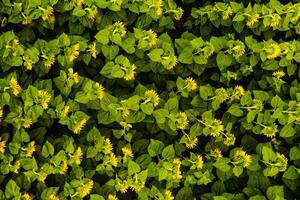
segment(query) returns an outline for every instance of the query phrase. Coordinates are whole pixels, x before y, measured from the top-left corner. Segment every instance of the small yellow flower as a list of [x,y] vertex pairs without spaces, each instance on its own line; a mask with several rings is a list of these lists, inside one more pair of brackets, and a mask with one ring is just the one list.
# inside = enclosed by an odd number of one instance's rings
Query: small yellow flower
[[10,87],[14,95],[17,96],[22,92],[22,89],[15,78],[13,77],[12,77],[9,82]]
[[109,194],[107,200],[120,200],[115,196],[117,195]]
[[125,74],[123,78],[126,80],[134,80],[135,78],[136,70],[135,72],[136,68],[136,65],[134,64],[132,64],[131,67],[125,69]]
[[226,10],[222,13],[222,19],[225,20],[229,19],[233,14],[233,10],[232,10],[231,6],[228,6]]
[[138,183],[134,182],[136,183],[132,184],[129,186],[131,190],[137,193],[138,192],[143,188],[144,188],[145,184],[145,183],[136,182]]
[[12,45],[15,47],[19,47],[20,45],[20,43],[18,39],[13,39],[12,41]]
[[22,197],[23,200],[32,200],[33,199],[30,194],[26,192],[26,193],[23,194]]
[[261,133],[267,137],[272,138],[274,138],[275,137],[277,132],[278,132],[277,125],[273,123],[273,124],[269,126],[261,125],[263,126],[263,130],[262,128]]
[[234,135],[230,133],[229,132],[226,136],[224,142],[223,140],[224,145],[229,146],[231,146],[235,144],[236,139]]
[[233,45],[234,45],[231,49],[232,53],[236,60],[237,59],[238,59],[245,54],[245,46],[243,42],[239,40],[235,41],[234,41]]
[[286,171],[288,164],[288,159],[283,155],[285,154],[281,154],[277,152],[276,151],[276,156],[277,158],[276,163],[279,168],[279,171],[283,171],[282,172]]
[[34,63],[32,59],[29,59],[25,61],[24,64],[25,68],[28,70],[32,70],[32,68]]
[[176,158],[173,160],[173,164],[175,165],[174,175],[173,173],[173,179],[178,181],[179,180],[182,178],[181,172],[180,167],[181,169],[181,163],[180,159]]
[[96,44],[94,41],[93,43],[89,45],[89,50],[88,50],[93,58],[96,58],[98,53],[97,49],[96,48]]
[[211,124],[212,128],[212,131],[208,134],[211,135],[212,137],[216,137],[220,136],[221,133],[224,132],[224,125],[223,125],[221,120],[217,119],[214,119],[212,126]]
[[281,16],[275,13],[274,13],[270,16],[272,17],[270,25],[272,27],[276,27],[280,24],[281,18]]
[[60,168],[60,174],[64,175],[64,173],[65,175],[68,169],[68,165],[67,160],[63,160],[61,165]]
[[1,21],[1,28],[5,27],[6,26],[8,21],[7,17],[4,17]]
[[131,111],[127,108],[126,108],[122,110],[122,117],[125,118],[129,116],[130,112]]
[[234,156],[233,156],[236,161],[242,160],[242,163],[243,167],[247,167],[251,164],[252,160],[251,156],[246,153],[245,151],[239,149],[235,151]]
[[281,70],[278,70],[274,72],[273,73],[272,75],[278,78],[283,78],[281,77],[285,76],[285,72]]
[[154,107],[158,106],[158,105],[160,101],[160,99],[158,95],[155,90],[147,90],[144,95],[145,99],[145,103],[149,102],[150,101],[153,103]]
[[46,8],[48,9],[40,8],[44,13],[42,16],[42,19],[45,21],[49,21],[49,20],[53,15],[53,7],[49,6]]
[[49,199],[50,200],[60,200],[55,191],[54,193],[50,194]]
[[118,182],[120,189],[120,190],[122,193],[126,193],[128,190],[130,186],[127,180],[123,180],[122,182]]
[[48,175],[46,172],[42,172],[38,173],[38,180],[43,183],[44,183],[44,182]]
[[50,69],[53,65],[54,64],[56,59],[55,56],[56,55],[49,55],[51,56],[47,57],[46,61],[44,61],[44,66],[47,68],[45,69]]
[[83,153],[81,147],[78,147],[73,156],[74,156],[75,163],[76,165],[80,165],[82,159]]
[[151,47],[155,47],[158,43],[157,33],[156,33],[151,29],[147,31],[146,30],[146,35],[145,39],[146,37],[149,43],[150,48]]
[[198,138],[196,137],[192,138],[188,138],[188,141],[186,143],[186,147],[190,149],[194,149],[197,145],[198,141]]
[[187,128],[188,128],[189,124],[188,118],[186,113],[184,112],[179,112],[177,115],[177,128],[183,130]]
[[[4,154],[6,146],[6,142],[4,139],[4,141],[0,141],[0,154]],[[1,137],[0,139],[1,140]]]
[[252,162],[252,157],[251,156],[247,154],[244,158],[244,162],[243,165],[244,167],[248,167]]
[[70,111],[70,106],[66,105],[63,110],[62,110],[60,114],[60,118],[64,118],[67,117],[71,110]]
[[89,19],[93,22],[95,21],[97,17],[99,17],[98,11],[97,8],[93,7],[94,8],[89,7],[91,8],[85,8],[85,9],[88,13],[88,15],[87,15]]
[[123,146],[122,151],[125,156],[131,157],[134,157],[134,155],[131,148],[129,147],[124,147]]
[[84,118],[82,118],[79,122],[75,124],[73,131],[75,134],[79,134],[86,124],[88,119]]
[[29,143],[26,148],[25,153],[25,157],[32,157],[32,155],[36,150],[35,141],[33,141]]
[[30,127],[33,123],[33,119],[31,118],[26,118],[23,123],[23,127],[26,128],[30,128]]
[[81,5],[85,3],[85,0],[76,0],[76,4],[78,7],[83,6]]
[[123,127],[124,131],[127,130],[128,131],[131,127],[132,129],[132,125],[126,122],[126,121],[123,121],[119,122],[122,127]]
[[107,154],[105,155],[113,153],[113,146],[109,138],[106,138],[104,142],[104,154]]
[[1,107],[0,112],[0,123],[2,121],[3,115],[3,109]]
[[114,23],[113,26],[114,26],[113,35],[117,33],[120,34],[121,38],[124,38],[126,34],[127,33],[126,28],[123,22],[118,21]]
[[186,85],[185,87],[186,87],[188,91],[195,91],[198,87],[197,83],[192,77],[188,77],[188,78],[184,80],[184,81]]
[[100,100],[104,98],[105,94],[105,90],[104,92],[105,89],[102,85],[97,82],[96,81],[95,86],[98,99],[100,99]]
[[221,150],[218,148],[217,148],[213,150],[213,155],[216,160],[218,160],[222,158],[223,158],[223,156]]
[[72,78],[75,83],[79,83],[80,81],[80,77],[78,73],[76,71],[75,74],[73,68],[68,68],[68,75]]
[[280,56],[281,52],[281,48],[280,45],[274,42],[272,42],[272,43],[266,46],[267,59],[270,59],[268,60],[274,59]]
[[204,165],[203,158],[201,155],[197,155],[196,158],[196,163],[195,164],[197,169],[201,170],[202,169]]
[[79,188],[78,187],[79,196],[82,198],[88,195],[89,193],[90,195],[90,193],[93,188],[94,184],[93,180],[89,180],[89,181],[86,185],[82,186]]
[[18,174],[20,169],[20,162],[18,159],[12,167],[11,165],[11,171],[16,174]]
[[165,190],[164,195],[165,200],[174,200],[174,197],[171,191],[169,190]]
[[252,27],[253,26],[257,23],[259,18],[260,18],[260,15],[258,14],[256,14],[253,16],[248,20],[247,20],[246,24],[248,27]]
[[117,167],[118,163],[118,160],[114,153],[111,153],[110,156],[110,162],[112,166]]
[[39,98],[40,96],[40,101],[41,105],[45,110],[48,109],[48,106],[51,99],[51,96],[47,91],[43,90],[39,90],[38,93]]
[[163,0],[156,0],[155,5],[155,10],[156,8],[155,12],[156,16],[160,17],[162,14],[163,12],[162,5],[163,7],[162,3],[163,5]]
[[32,19],[28,19],[27,17],[27,19],[23,19],[22,23],[23,25],[32,24]]
[[164,63],[164,67],[168,70],[171,70],[177,65],[178,61],[177,57],[174,55],[170,56],[166,56],[161,58],[167,63],[165,65]]
[[74,45],[70,48],[72,49],[70,54],[69,57],[69,62],[73,62],[79,55],[79,51],[80,47],[79,43],[78,43]]
[[240,96],[244,96],[245,92],[244,88],[243,87],[238,85],[238,87],[237,85],[234,89],[234,92],[236,95],[242,97]]

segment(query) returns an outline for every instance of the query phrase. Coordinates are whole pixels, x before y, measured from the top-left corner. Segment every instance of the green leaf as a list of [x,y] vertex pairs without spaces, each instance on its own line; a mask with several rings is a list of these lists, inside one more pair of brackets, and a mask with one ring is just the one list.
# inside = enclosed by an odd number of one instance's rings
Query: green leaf
[[185,48],[181,54],[180,54],[178,59],[181,63],[188,64],[192,64],[193,62],[193,52],[191,48]]
[[165,147],[162,152],[162,157],[165,159],[170,160],[174,158],[175,154],[174,148],[173,145],[168,145],[170,146]]
[[235,176],[239,177],[243,172],[243,167],[241,166],[237,166],[233,167],[233,172]]
[[24,158],[20,159],[20,163],[23,169],[28,170],[26,171],[31,170],[37,170],[38,168],[38,166],[34,157],[32,158]]
[[119,51],[119,47],[115,45],[108,45],[110,46],[103,45],[101,49],[103,54],[107,59],[112,60],[118,55]]
[[289,156],[291,161],[300,159],[300,151],[298,147],[295,146],[291,148],[289,154]]
[[77,7],[76,6],[72,13],[72,15],[79,17],[81,17],[85,15],[86,13],[84,9]]
[[206,85],[201,85],[199,90],[200,92],[200,97],[204,100],[208,100],[209,97],[213,96],[213,91],[212,87],[208,84]]
[[226,111],[228,112],[234,116],[239,117],[243,116],[244,113],[242,109],[241,110],[239,104],[234,104]]
[[217,55],[216,61],[217,59],[217,64],[221,71],[225,70],[228,67],[232,64],[233,60],[232,56],[228,55],[227,56],[224,52],[220,51]]
[[104,197],[97,194],[91,194],[90,196],[90,200],[105,200]]
[[191,187],[184,187],[182,188],[178,191],[178,192],[175,197],[175,200],[190,200],[194,199],[193,195],[193,191],[192,191]]
[[299,178],[299,174],[297,172],[296,168],[293,166],[291,166],[284,172],[283,177],[283,178],[291,180],[295,180]]
[[284,187],[279,185],[275,185],[275,186],[268,187],[267,192],[267,196],[269,200],[282,200],[286,199],[284,197]]
[[268,200],[264,197],[266,196],[260,195],[256,195],[251,197],[250,196],[249,200]]
[[288,124],[286,125],[281,129],[280,134],[281,137],[286,138],[293,137],[295,135],[296,131],[293,127],[293,124]]
[[5,188],[5,196],[8,200],[9,199],[13,197],[17,197],[20,196],[20,189],[19,187],[14,180],[10,179],[6,185]]
[[109,37],[110,33],[108,29],[102,29],[104,30],[100,30],[95,36],[96,40],[102,44],[107,45],[109,42]]
[[264,146],[262,148],[262,152],[263,160],[267,162],[273,161],[272,162],[276,161],[277,157],[273,150],[268,147]]
[[155,49],[153,50],[149,53],[148,54],[149,58],[154,62],[161,62],[161,57],[164,52],[163,49]]
[[279,173],[279,171],[277,167],[267,167],[267,168],[263,170],[263,172],[264,176],[268,177],[272,177]]
[[164,145],[161,141],[152,139],[151,138],[150,143],[147,149],[150,156],[153,157],[159,154],[163,151]]
[[147,103],[145,104],[141,104],[141,109],[145,114],[150,115],[154,112],[153,111],[154,108],[152,103]]
[[54,148],[52,144],[47,141],[46,141],[42,148],[42,150],[41,155],[46,158],[49,156],[52,156],[54,153]]
[[164,108],[168,110],[170,113],[174,113],[178,111],[179,103],[177,97],[172,97],[174,98],[170,98],[166,103],[164,106]]
[[161,123],[159,124],[165,123],[166,119],[166,117],[167,117],[169,113],[168,110],[164,109],[158,109],[154,111],[153,114],[154,118],[156,119],[157,123]]
[[139,165],[135,162],[131,160],[130,160],[128,164],[128,175],[130,176],[141,171],[141,169]]
[[218,169],[224,172],[228,172],[231,168],[230,165],[227,164],[231,161],[227,158],[223,158],[218,160],[213,164],[213,165]]
[[286,103],[283,101],[282,100],[279,96],[276,95],[276,96],[272,98],[271,103],[272,107],[275,108],[279,108],[285,106]]
[[158,174],[158,180],[161,181],[167,179],[167,178],[169,175],[168,171],[164,168],[160,168]]

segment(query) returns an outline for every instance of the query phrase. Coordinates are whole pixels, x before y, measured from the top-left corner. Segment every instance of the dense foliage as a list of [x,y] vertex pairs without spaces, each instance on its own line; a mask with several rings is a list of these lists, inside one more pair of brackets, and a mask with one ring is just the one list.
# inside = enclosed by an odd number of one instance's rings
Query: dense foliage
[[103,200],[131,199],[186,200],[200,199],[205,200],[266,200],[299,199],[300,183],[300,69],[300,1],[255,1],[163,0],[0,0],[0,199],[28,200],[35,199],[49,200],[80,199]]

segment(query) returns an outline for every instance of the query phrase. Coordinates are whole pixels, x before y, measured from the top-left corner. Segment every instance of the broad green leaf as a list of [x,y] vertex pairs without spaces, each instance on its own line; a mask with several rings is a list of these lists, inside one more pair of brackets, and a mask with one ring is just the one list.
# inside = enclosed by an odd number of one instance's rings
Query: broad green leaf
[[165,147],[162,152],[162,157],[165,159],[170,160],[174,158],[175,154],[174,148],[173,145],[168,145],[170,146]]
[[42,148],[42,150],[41,155],[46,158],[49,156],[52,156],[54,153],[54,148],[52,144],[47,141],[46,141]]
[[150,143],[147,150],[148,150],[149,155],[152,157],[156,156],[162,152],[164,147],[164,145],[161,141],[152,139],[151,138]]
[[14,180],[10,179],[6,185],[5,188],[5,197],[8,199],[15,197],[20,197],[20,188],[16,183]]
[[292,124],[288,124],[286,125],[282,128],[280,132],[280,136],[285,138],[292,137],[295,135],[296,131],[293,127],[293,126]]
[[137,173],[141,171],[141,169],[139,165],[135,162],[131,160],[130,160],[128,164],[128,175],[130,176]]

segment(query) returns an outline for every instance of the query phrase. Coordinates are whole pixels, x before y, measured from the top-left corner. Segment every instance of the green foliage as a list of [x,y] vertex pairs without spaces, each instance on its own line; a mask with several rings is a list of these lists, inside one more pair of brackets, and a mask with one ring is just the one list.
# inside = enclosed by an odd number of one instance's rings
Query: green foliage
[[151,0],[60,0],[20,0],[16,1],[2,0],[0,7],[0,199],[28,200],[35,199],[50,200],[79,199],[104,200],[130,199],[189,200],[198,199],[215,200],[238,199],[264,200],[299,199],[300,177],[300,148],[299,144],[300,122],[300,39],[300,2],[271,0],[241,1]]

